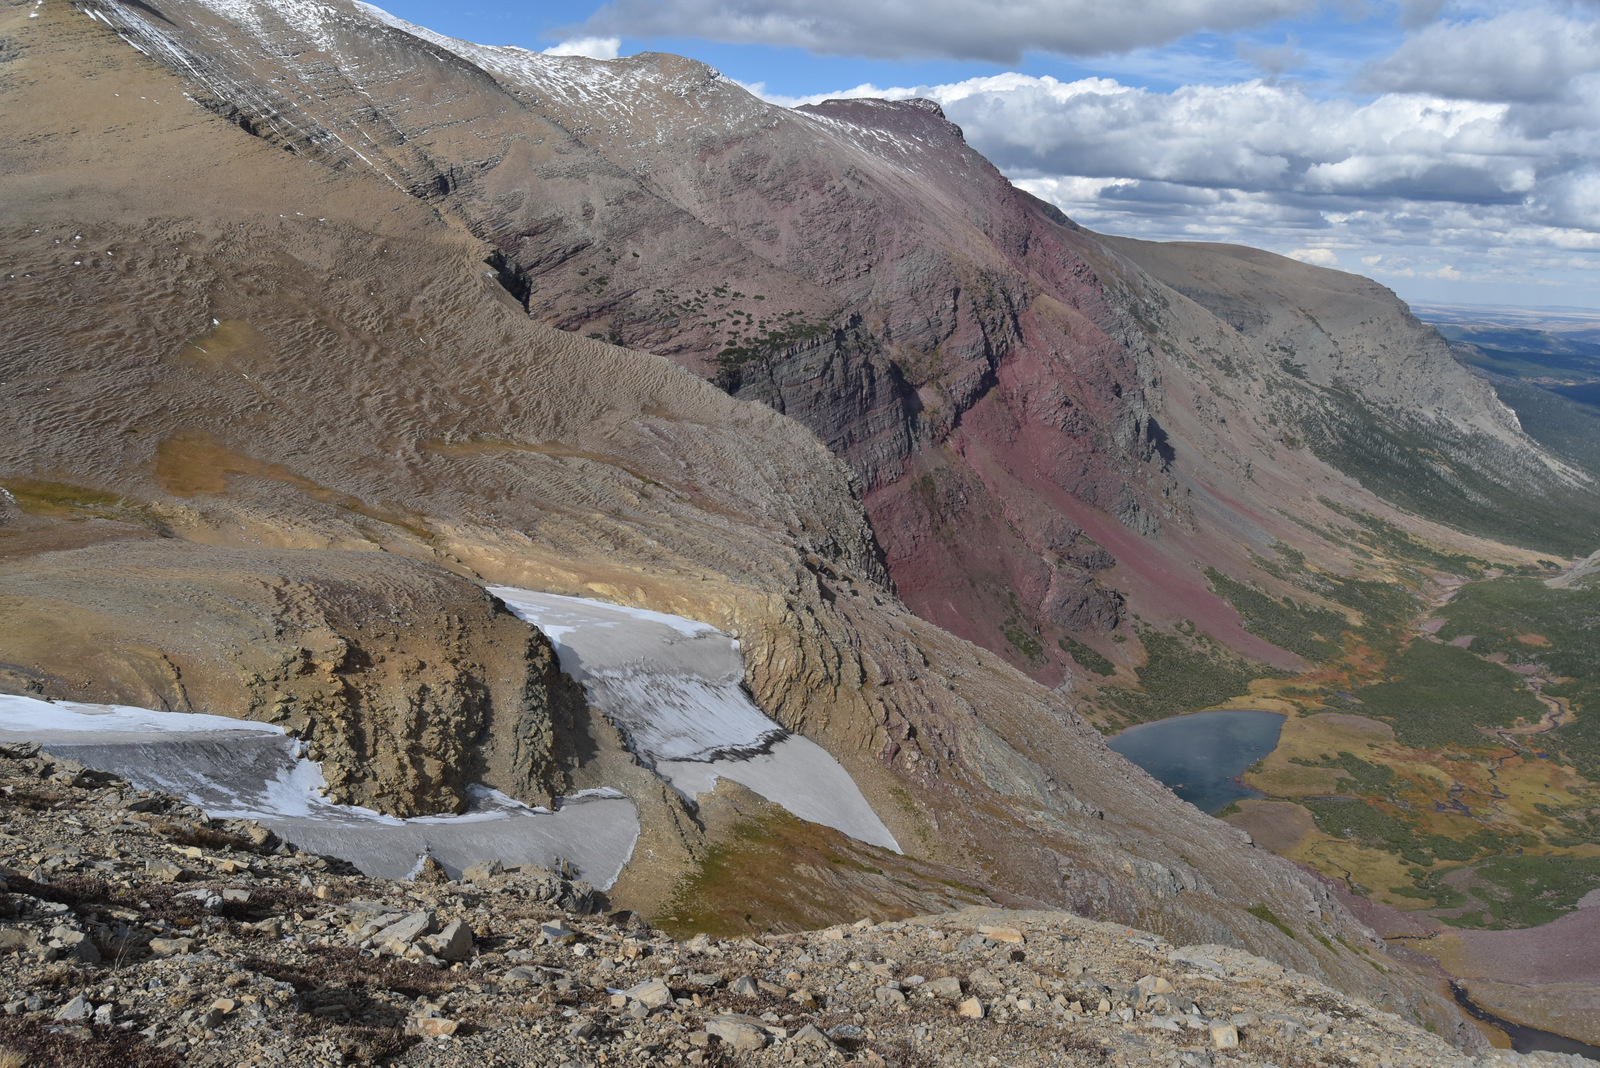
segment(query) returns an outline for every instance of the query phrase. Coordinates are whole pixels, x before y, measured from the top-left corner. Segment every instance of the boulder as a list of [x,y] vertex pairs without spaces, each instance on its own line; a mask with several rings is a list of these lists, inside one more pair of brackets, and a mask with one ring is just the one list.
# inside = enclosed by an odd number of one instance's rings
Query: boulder
[[759,1020],[744,1015],[731,1014],[709,1018],[705,1024],[707,1033],[717,1037],[736,1051],[747,1052],[761,1049],[766,1045],[768,1037],[763,1023]]
[[418,938],[430,932],[434,926],[434,916],[430,910],[419,910],[384,928],[372,936],[377,944],[386,946],[390,945],[407,946]]
[[631,1000],[637,1001],[652,1009],[661,1008],[672,1004],[674,1000],[671,990],[663,980],[656,978],[641,983],[622,992]]

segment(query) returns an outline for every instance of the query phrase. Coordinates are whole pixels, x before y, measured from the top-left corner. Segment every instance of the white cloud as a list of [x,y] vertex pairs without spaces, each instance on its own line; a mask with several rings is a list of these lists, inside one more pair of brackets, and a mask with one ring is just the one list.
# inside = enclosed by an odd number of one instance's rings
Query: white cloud
[[831,99],[897,99],[916,94],[911,90],[878,87],[870,83],[862,83],[854,88],[802,96],[791,96],[767,91],[765,82],[746,83],[731,79],[748,91],[768,102],[783,107],[794,107],[806,104],[816,104]]
[[542,54],[556,56],[574,56],[605,60],[617,59],[621,43],[620,38],[614,36],[610,37],[586,36],[563,41],[549,48],[544,49]]
[[1394,53],[1365,67],[1358,81],[1362,86],[1379,91],[1415,92],[1469,100],[1502,101],[1537,101],[1561,97],[1574,78],[1600,70],[1600,29],[1594,22],[1577,20],[1546,8],[1528,8],[1471,21],[1434,23],[1411,35]]
[[1315,0],[1051,0],[810,0],[632,0],[611,0],[585,23],[591,31],[625,33],[631,36],[696,36],[719,41],[799,47],[818,53],[889,58],[940,57],[1014,63],[1030,51],[1082,56],[1125,51],[1168,43],[1201,31],[1226,32],[1275,21],[1311,10]]
[[1298,88],[1256,81],[1224,86],[1188,86],[1166,93],[1128,87],[1109,79],[1059,80],[1008,74],[940,86],[887,90],[890,96],[926,95],[938,100],[975,146],[1007,172],[1030,177],[1067,175],[1167,183],[1176,186],[1311,196],[1396,196],[1419,200],[1497,202],[1526,195],[1535,187],[1541,166],[1556,166],[1564,146],[1528,138],[1508,116],[1508,105],[1389,94],[1367,103],[1314,99]]
[[1400,91],[1369,98],[1317,98],[1303,87],[1259,80],[1219,86],[1192,85],[1165,92],[1131,87],[1105,77],[1070,81],[1010,73],[935,86],[861,87],[824,96],[928,97],[938,101],[971,142],[1024,190],[1051,202],[1090,228],[1152,239],[1224,240],[1267,247],[1319,265],[1340,266],[1342,249],[1380,278],[1406,279],[1416,286],[1483,286],[1485,292],[1519,278],[1529,294],[1559,275],[1576,280],[1567,300],[1589,304],[1600,260],[1600,91],[1551,103],[1479,101]]
[[[1517,285],[1530,300],[1538,287],[1565,285],[1569,303],[1596,304],[1600,269],[1600,0],[1323,0],[1322,11],[1348,2],[1351,18],[1398,18],[1406,36],[1389,56],[1367,64],[1341,88],[1353,61],[1312,50],[1300,82],[1287,75],[1303,62],[1295,37],[1279,36],[1219,49],[1139,51],[1118,62],[1128,77],[1068,80],[1009,73],[937,85],[861,86],[833,93],[791,98],[750,87],[771,101],[792,107],[832,97],[927,97],[938,101],[971,142],[1017,184],[1092,228],[1152,239],[1224,240],[1269,248],[1317,264],[1352,267],[1439,293],[1466,286],[1503,302]],[[753,0],[731,16],[724,0],[663,0],[650,10],[691,15],[675,31],[865,54],[994,56],[1025,50],[1082,52],[1170,38],[1176,25],[1208,25],[1212,0],[1119,12],[1121,38],[1090,17],[1075,24],[1073,42],[1050,24],[1026,37],[1014,33],[1013,20],[1045,9],[1046,0],[1020,0],[974,16],[969,0],[927,0],[913,11],[900,2],[854,8],[833,0]],[[1208,69],[1175,61],[1157,78],[1144,68],[1174,58],[1206,56]],[[651,0],[618,0],[601,14],[644,11]],[[898,20],[907,24],[895,40],[870,36]],[[870,37],[831,47],[827,35]],[[1261,0],[1241,25],[1281,0]],[[1065,0],[1049,10],[1073,13],[1081,0]],[[1248,80],[1248,61],[1268,76]]]

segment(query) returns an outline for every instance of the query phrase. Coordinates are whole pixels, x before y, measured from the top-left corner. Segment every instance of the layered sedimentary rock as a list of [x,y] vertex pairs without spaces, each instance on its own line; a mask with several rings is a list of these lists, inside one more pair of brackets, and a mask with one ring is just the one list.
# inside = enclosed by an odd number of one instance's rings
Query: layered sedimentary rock
[[[546,804],[564,785],[553,747],[556,722],[570,722],[581,697],[559,670],[548,641],[524,626],[480,588],[448,572],[390,554],[202,546],[174,538],[134,537],[44,554],[6,553],[0,561],[8,609],[0,623],[13,688],[62,699],[88,694],[117,703],[186,712],[219,709],[279,725],[306,741],[322,766],[330,800],[407,816],[462,810],[470,777],[483,774],[526,799]],[[16,531],[12,537],[44,534],[44,527]]]
[[[1069,668],[1064,636],[1134,669],[1145,655],[1131,613],[1160,628],[1188,619],[1226,646],[1282,668],[1298,660],[1251,635],[1200,575],[1206,565],[1257,578],[1250,555],[1282,539],[1338,567],[1349,561],[1319,531],[1337,520],[1316,495],[1413,525],[1392,503],[1467,526],[1501,494],[1560,497],[1583,479],[1551,461],[1387,291],[1368,281],[1251,251],[1105,240],[1010,185],[930,102],[849,100],[789,110],[765,104],[701,63],[662,54],[601,61],[479,46],[439,36],[362,6],[174,4],[160,13],[100,0],[85,9],[184,77],[196,102],[271,146],[391,185],[487,243],[488,274],[541,322],[668,356],[743,398],[760,400],[810,427],[857,477],[898,592],[919,613],[1055,685]],[[1432,448],[1440,462],[1404,458]]]

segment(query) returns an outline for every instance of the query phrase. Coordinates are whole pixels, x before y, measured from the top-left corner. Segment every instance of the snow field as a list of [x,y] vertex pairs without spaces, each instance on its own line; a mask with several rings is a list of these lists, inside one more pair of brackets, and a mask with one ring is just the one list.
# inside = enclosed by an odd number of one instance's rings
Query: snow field
[[521,618],[543,631],[555,647],[563,669],[584,685],[591,702],[621,729],[634,752],[685,797],[694,798],[713,789],[718,775],[736,781],[801,818],[835,828],[862,841],[899,852],[898,844],[843,767],[818,744],[789,732],[761,712],[743,687],[743,661],[737,640],[707,624],[677,616],[510,587],[489,587]]
[[465,813],[401,819],[356,806],[332,804],[321,795],[326,785],[319,766],[304,757],[302,744],[274,725],[201,714],[163,712],[127,706],[48,702],[28,697],[0,695],[0,741],[36,741],[54,755],[121,776],[137,787],[174,794],[218,817],[255,819],[303,849],[347,859],[370,877],[404,878],[415,870],[421,856],[432,855],[453,878],[473,862],[497,858],[505,864],[553,865],[558,858],[570,861],[584,878],[600,889],[611,887],[631,855],[640,830],[632,801],[613,791],[593,791],[557,801],[556,811],[531,807],[484,786],[469,787],[469,809]]

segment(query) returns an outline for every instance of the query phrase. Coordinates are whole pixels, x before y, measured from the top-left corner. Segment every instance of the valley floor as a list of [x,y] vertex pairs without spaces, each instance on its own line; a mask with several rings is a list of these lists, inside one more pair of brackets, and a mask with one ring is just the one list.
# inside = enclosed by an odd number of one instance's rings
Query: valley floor
[[[1566,573],[1504,571],[1483,560],[1433,551],[1378,524],[1336,532],[1368,550],[1366,574],[1353,579],[1323,573],[1283,547],[1271,569],[1301,589],[1358,612],[1336,649],[1327,634],[1343,625],[1322,617],[1322,635],[1305,625],[1323,611],[1215,577],[1256,629],[1303,643],[1327,642],[1327,654],[1307,673],[1257,678],[1227,706],[1264,709],[1286,715],[1277,746],[1243,777],[1263,797],[1227,806],[1219,815],[1249,833],[1258,845],[1323,874],[1352,897],[1377,903],[1363,917],[1387,939],[1435,958],[1479,1003],[1505,1019],[1590,1043],[1600,1042],[1600,960],[1592,938],[1570,937],[1599,921],[1600,881],[1600,847],[1595,833],[1600,791],[1600,732],[1589,710],[1600,683],[1591,648],[1600,618],[1600,595],[1583,563]],[[1131,707],[1112,692],[1109,706]]]

